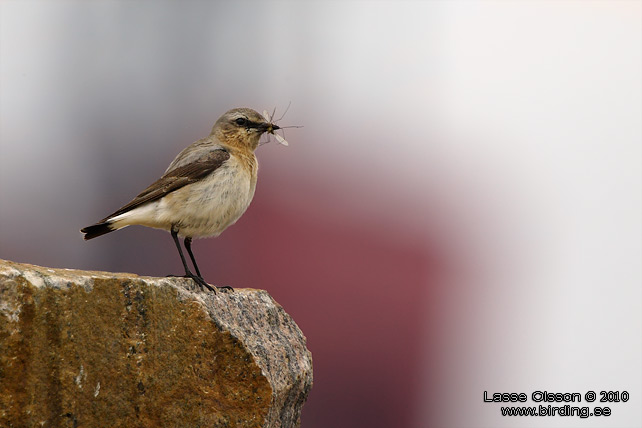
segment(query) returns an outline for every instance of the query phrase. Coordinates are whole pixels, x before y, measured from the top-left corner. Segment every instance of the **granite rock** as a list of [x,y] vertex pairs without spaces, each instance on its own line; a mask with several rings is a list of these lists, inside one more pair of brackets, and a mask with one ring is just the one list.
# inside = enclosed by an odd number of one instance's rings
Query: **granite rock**
[[304,335],[289,315],[264,290],[242,289],[214,294],[200,291],[190,279],[141,277],[136,275],[48,268],[0,260],[0,426],[87,427],[295,427],[300,425],[301,410],[312,384],[312,362]]

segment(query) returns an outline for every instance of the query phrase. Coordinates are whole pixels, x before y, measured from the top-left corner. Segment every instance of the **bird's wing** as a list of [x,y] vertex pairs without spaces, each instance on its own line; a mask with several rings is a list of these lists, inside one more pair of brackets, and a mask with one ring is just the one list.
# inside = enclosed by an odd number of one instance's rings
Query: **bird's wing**
[[197,159],[189,163],[166,172],[161,178],[152,184],[137,196],[130,202],[115,212],[108,216],[99,223],[105,222],[111,218],[129,211],[146,203],[157,200],[166,195],[184,186],[198,181],[204,177],[210,174],[223,165],[230,157],[229,152],[222,148],[208,152]]

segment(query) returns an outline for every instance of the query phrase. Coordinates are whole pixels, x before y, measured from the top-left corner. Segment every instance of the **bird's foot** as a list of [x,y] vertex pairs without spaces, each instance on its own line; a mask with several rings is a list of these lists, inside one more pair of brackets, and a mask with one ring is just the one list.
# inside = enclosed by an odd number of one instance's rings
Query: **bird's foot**
[[235,290],[230,286],[215,286],[213,287],[206,282],[203,278],[193,274],[189,273],[184,275],[167,275],[167,277],[171,277],[190,278],[204,291],[205,288],[216,293],[216,289],[226,292],[230,291],[232,292]]
[[208,284],[203,278],[195,275],[190,276],[196,283],[196,284],[200,286],[203,291],[207,288],[209,290],[215,293],[216,295],[216,287],[213,287]]
[[203,291],[207,289],[216,293],[216,288],[219,288],[217,287],[213,287],[208,284],[203,278],[196,275],[189,273],[184,274],[186,275],[167,275],[167,278],[168,277],[191,278]]

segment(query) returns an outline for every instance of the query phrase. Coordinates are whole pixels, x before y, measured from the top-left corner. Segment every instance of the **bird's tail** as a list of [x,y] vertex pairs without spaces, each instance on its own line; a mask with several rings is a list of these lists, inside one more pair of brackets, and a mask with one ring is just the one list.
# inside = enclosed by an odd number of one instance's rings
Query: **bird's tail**
[[102,222],[89,226],[82,228],[80,231],[85,234],[83,239],[87,240],[95,238],[103,235],[118,229],[119,228],[113,227],[111,220],[106,222]]

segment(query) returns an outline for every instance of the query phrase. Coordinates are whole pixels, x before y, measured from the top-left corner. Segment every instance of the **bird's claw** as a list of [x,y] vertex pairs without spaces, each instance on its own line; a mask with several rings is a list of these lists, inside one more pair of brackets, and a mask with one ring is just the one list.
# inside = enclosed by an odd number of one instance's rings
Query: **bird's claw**
[[204,279],[195,275],[191,276],[191,278],[200,286],[202,291],[206,288],[211,291],[213,291],[215,295],[216,293],[216,287],[213,287],[208,284]]
[[188,273],[184,275],[167,275],[167,277],[171,277],[188,278],[192,279],[203,291],[207,289],[214,292],[216,295],[216,288],[219,288],[217,287],[213,287],[208,284],[204,279],[196,275],[189,273]]

